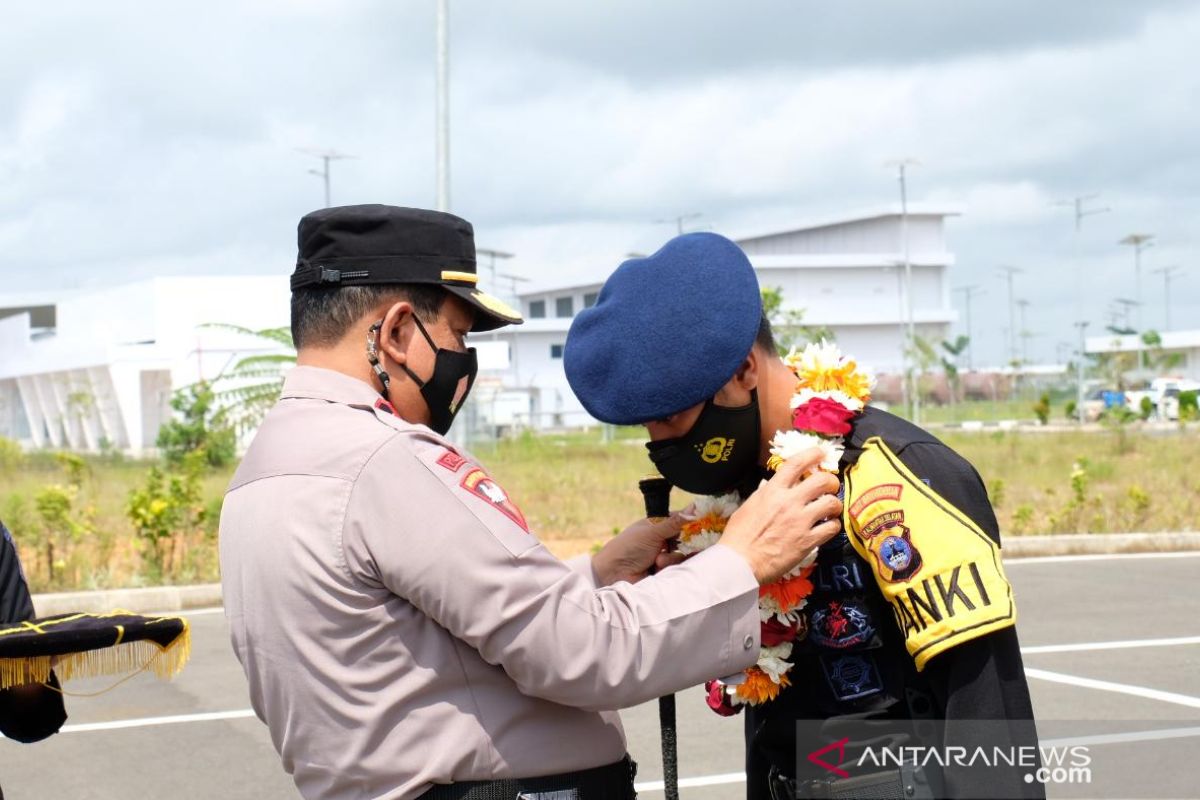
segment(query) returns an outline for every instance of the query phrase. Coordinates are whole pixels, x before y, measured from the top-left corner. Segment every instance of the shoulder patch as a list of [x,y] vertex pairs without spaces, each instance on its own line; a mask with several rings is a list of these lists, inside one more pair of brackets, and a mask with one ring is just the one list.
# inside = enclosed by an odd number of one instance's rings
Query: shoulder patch
[[451,472],[456,472],[467,462],[466,458],[452,451],[448,450],[434,462]]
[[481,469],[473,468],[463,477],[460,486],[471,494],[476,496],[507,516],[523,530],[528,534],[529,530],[523,514],[511,500],[505,491]]
[[998,546],[969,518],[913,475],[880,438],[874,437],[865,443],[861,457],[845,474],[845,510],[842,522],[854,549],[869,563],[884,597],[891,606],[909,652],[920,671],[935,656],[956,645],[1015,624],[1015,608],[1011,587],[1004,572]]

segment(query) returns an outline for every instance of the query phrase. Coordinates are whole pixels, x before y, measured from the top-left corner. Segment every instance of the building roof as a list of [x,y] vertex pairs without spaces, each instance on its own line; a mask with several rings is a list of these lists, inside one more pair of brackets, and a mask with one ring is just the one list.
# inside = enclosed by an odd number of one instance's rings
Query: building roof
[[[897,203],[859,210],[854,212],[803,221],[799,224],[785,229],[732,237],[736,242],[741,243],[777,236],[815,230],[877,219],[902,215],[901,205]],[[907,213],[911,217],[930,216],[943,217],[960,215],[964,212],[961,207],[928,203],[909,203]]]
[[[1143,343],[1140,335],[1108,335],[1087,337],[1085,341],[1085,352],[1092,353],[1133,352],[1150,349]],[[1200,329],[1178,331],[1169,331],[1161,333],[1161,348],[1165,350],[1176,350],[1200,348]]]

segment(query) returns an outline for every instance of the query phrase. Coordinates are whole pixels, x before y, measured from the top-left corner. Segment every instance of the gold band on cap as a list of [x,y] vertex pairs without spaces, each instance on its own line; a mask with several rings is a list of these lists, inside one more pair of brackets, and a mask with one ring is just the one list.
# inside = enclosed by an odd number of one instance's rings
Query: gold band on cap
[[458,271],[443,270],[441,273],[441,279],[444,281],[460,281],[472,284],[477,284],[478,280],[477,274]]

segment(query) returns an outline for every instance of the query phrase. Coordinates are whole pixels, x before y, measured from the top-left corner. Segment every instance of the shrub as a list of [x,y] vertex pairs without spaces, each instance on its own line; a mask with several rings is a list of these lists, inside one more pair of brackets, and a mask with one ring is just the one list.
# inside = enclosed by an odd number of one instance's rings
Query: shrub
[[22,466],[25,459],[24,453],[18,443],[10,439],[4,437],[0,437],[0,472],[6,472],[14,470]]
[[1033,407],[1033,411],[1041,425],[1047,425],[1050,417],[1051,410],[1049,394],[1044,393],[1039,400]]
[[178,467],[190,453],[202,453],[204,462],[211,467],[218,468],[228,465],[234,460],[236,448],[236,430],[229,420],[226,410],[217,405],[215,395],[208,383],[200,382],[178,390],[171,401],[171,406],[182,418],[171,420],[160,429],[156,442],[167,462]]

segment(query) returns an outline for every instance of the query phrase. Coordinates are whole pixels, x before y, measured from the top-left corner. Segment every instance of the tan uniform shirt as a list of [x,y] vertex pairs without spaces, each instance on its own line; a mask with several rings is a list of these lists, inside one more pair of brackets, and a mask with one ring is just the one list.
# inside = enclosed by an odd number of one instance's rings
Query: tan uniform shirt
[[414,798],[435,783],[550,774],[611,764],[625,754],[625,738],[615,710],[751,666],[760,648],[757,585],[744,559],[719,545],[651,579],[599,589],[587,561],[569,564],[555,558],[529,533],[519,510],[474,462],[427,428],[397,419],[371,386],[341,373],[299,366],[289,373],[281,399],[262,424],[226,495],[219,532],[224,598],[234,649],[248,677],[251,700],[301,793],[308,798]]

